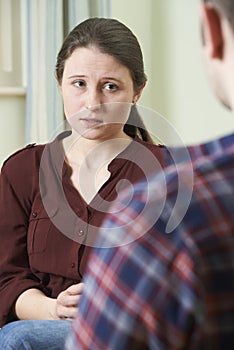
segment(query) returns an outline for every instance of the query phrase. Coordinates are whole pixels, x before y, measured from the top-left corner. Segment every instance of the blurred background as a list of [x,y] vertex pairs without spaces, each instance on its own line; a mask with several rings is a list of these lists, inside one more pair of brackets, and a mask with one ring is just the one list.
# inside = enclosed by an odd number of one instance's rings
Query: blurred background
[[[202,53],[199,35],[199,1],[176,0],[17,0],[0,0],[0,115],[1,119],[0,138],[0,164],[13,152],[29,143],[43,143],[50,140],[60,131],[63,119],[63,111],[61,98],[59,94],[54,76],[54,70],[57,53],[67,32],[78,23],[86,18],[96,16],[117,18],[128,26],[138,38],[143,51],[145,66],[148,82],[139,104],[148,110],[152,111],[152,118],[147,119],[147,126],[153,135],[157,137],[157,120],[153,118],[155,113],[159,114],[166,119],[185,144],[193,144],[208,141],[214,137],[233,131],[234,127],[233,115],[218,103],[212,93],[202,67]],[[169,132],[163,141],[170,144],[174,143]]]

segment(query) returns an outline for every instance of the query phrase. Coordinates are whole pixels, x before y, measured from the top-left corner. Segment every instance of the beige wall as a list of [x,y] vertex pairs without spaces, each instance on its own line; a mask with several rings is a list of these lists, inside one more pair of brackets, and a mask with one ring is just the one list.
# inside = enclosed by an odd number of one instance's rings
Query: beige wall
[[233,130],[233,115],[221,106],[212,93],[205,74],[203,64],[202,50],[200,40],[199,15],[199,1],[189,1],[185,0],[175,1],[166,0],[164,2],[164,17],[167,21],[165,51],[165,61],[166,67],[164,79],[165,79],[166,93],[169,102],[165,108],[168,117],[173,123],[181,135],[185,142],[190,143],[201,142],[224,134]]
[[[184,142],[189,143],[201,142],[223,134],[233,129],[233,118],[216,100],[211,93],[209,86],[203,71],[199,34],[198,7],[198,1],[177,0],[111,0],[112,17],[118,18],[131,28],[139,39],[143,50],[148,82],[140,102],[142,106],[149,108],[160,113],[170,121]],[[2,119],[0,138],[0,162],[14,150],[24,145],[25,111],[25,96],[1,96],[1,87],[8,85],[19,85],[23,78],[19,74],[21,58],[19,38],[20,28],[19,15],[20,11],[16,9],[14,15],[14,26],[19,26],[14,31],[15,48],[14,55],[16,74],[7,80],[1,69],[2,64],[0,59],[0,115]],[[152,132],[157,133],[157,124],[153,116],[147,123]],[[13,3],[20,3],[19,0]]]
[[0,114],[2,121],[0,131],[0,161],[2,162],[6,157],[19,148],[23,146],[25,142],[24,138],[25,122],[25,98],[20,96],[13,96],[15,97],[10,96],[6,97],[0,96]]
[[[11,2],[12,6],[12,14],[11,27],[7,14],[7,8],[1,7],[0,5],[0,116],[1,120],[0,137],[0,163],[13,152],[24,145],[25,141],[25,89],[23,88],[22,77],[22,58],[21,43],[22,41],[21,30],[20,11],[21,13],[20,1],[16,0]],[[4,50],[5,45],[9,45],[8,50]],[[11,3],[9,1],[4,1],[6,5]],[[12,36],[10,35],[10,31],[12,31]]]
[[[122,20],[133,29],[142,44],[149,83],[140,103],[146,107],[150,107],[161,114],[170,121],[184,143],[194,143],[206,141],[229,132],[233,130],[233,115],[221,106],[212,94],[203,70],[202,57],[199,34],[199,1],[175,0],[131,0],[127,2],[123,0],[112,0],[112,16]],[[157,130],[157,125],[150,125],[150,130]],[[172,142],[169,135],[168,143]]]

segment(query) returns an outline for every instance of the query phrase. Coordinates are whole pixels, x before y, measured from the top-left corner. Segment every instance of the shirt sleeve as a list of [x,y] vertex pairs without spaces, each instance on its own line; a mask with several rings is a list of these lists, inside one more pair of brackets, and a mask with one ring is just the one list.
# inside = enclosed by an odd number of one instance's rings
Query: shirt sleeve
[[3,167],[1,172],[0,179],[0,258],[0,327],[9,321],[15,319],[13,308],[15,301],[22,292],[30,288],[36,287],[43,290],[43,288],[30,270],[28,259],[27,244],[27,235],[28,221],[30,213],[31,205],[30,193],[32,192],[32,181],[25,177],[26,171],[24,164],[11,158]]

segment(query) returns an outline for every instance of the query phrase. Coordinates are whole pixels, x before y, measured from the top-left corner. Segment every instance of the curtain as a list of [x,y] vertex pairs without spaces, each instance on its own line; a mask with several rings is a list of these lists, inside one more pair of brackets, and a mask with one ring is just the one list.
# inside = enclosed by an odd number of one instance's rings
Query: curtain
[[111,8],[110,3],[111,0],[68,0],[68,29],[70,30],[77,24],[85,19],[89,17],[110,17],[110,11],[111,13],[110,6]]
[[27,45],[26,70],[27,99],[26,102],[26,143],[35,142],[46,142],[53,132],[63,120],[63,115],[61,101],[57,87],[56,81],[54,75],[54,70],[57,52],[61,44],[63,36],[62,13],[62,0],[27,0],[25,3],[26,9],[26,41]]
[[13,68],[13,59],[12,50],[13,46],[12,39],[12,4],[11,0],[8,1],[0,0],[0,39],[1,44],[0,51],[0,60],[2,64],[2,70],[5,72],[12,72]]
[[50,141],[63,129],[64,119],[62,101],[54,74],[57,54],[61,46],[65,33],[65,22],[69,30],[86,18],[95,16],[106,17],[110,17],[110,0],[21,0],[22,6],[23,20],[22,22],[25,39],[25,43],[24,48],[26,52],[25,59],[24,70],[25,82],[27,90],[26,105],[26,143],[36,142],[37,143],[42,143]]

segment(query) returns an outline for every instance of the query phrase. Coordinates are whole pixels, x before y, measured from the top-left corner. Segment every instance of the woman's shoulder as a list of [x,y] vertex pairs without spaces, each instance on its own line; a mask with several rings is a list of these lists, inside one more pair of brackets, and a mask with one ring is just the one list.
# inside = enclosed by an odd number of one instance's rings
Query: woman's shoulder
[[139,143],[144,146],[144,148],[152,154],[153,154],[153,156],[157,158],[163,168],[173,163],[170,153],[167,146],[165,144],[161,144],[156,142],[154,143],[141,140],[138,136],[137,138],[134,139]]
[[156,149],[165,147],[165,145],[161,144],[154,140],[150,141],[146,141],[141,138],[137,135],[136,135],[133,140],[140,143],[145,145],[145,146],[149,148]]
[[137,136],[134,140],[135,141],[139,143],[145,147],[149,150],[156,155],[160,154],[161,153],[166,151],[167,150],[165,145],[158,143],[154,143],[147,141],[142,140],[142,139]]
[[11,177],[13,176],[15,178],[17,174],[22,177],[22,176],[31,177],[33,173],[38,173],[41,163],[42,158],[51,160],[55,158],[54,162],[56,162],[56,158],[60,159],[61,147],[61,140],[69,134],[68,132],[63,132],[58,135],[51,141],[41,144],[31,143],[11,154],[3,163],[1,170],[1,172]]
[[27,165],[27,164],[32,166],[32,162],[36,160],[37,158],[41,158],[41,155],[45,147],[45,143],[44,145],[38,145],[35,143],[31,143],[33,144],[29,144],[24,147],[20,149],[19,149],[6,158],[3,163],[3,168],[7,168],[13,166],[13,165],[22,167],[23,166]]
[[38,173],[41,158],[45,145],[39,145],[35,144],[29,144],[13,153],[4,161],[1,170],[1,174],[6,176],[10,182],[14,183],[24,179],[27,182],[36,173]]

